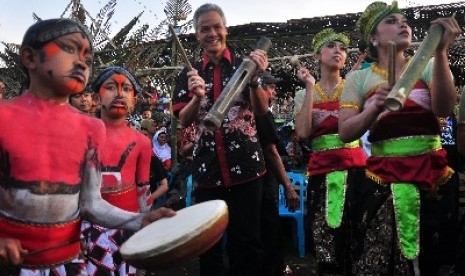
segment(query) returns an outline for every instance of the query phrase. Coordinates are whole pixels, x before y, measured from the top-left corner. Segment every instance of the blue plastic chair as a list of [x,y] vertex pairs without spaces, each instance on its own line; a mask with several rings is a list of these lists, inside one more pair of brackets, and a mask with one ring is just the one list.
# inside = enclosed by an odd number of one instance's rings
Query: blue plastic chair
[[192,203],[192,176],[191,174],[187,177],[186,182],[186,197],[185,199],[186,207],[189,207]]
[[305,212],[305,204],[307,196],[307,192],[308,180],[307,176],[303,173],[291,172],[286,172],[287,176],[290,180],[292,185],[295,189],[299,189],[300,203],[299,208],[293,212],[289,210],[286,206],[285,190],[282,184],[279,187],[279,215],[282,217],[289,217],[294,219],[294,229],[293,235],[294,243],[297,243],[295,238],[297,235],[298,248],[300,257],[305,257],[305,226],[304,222]]

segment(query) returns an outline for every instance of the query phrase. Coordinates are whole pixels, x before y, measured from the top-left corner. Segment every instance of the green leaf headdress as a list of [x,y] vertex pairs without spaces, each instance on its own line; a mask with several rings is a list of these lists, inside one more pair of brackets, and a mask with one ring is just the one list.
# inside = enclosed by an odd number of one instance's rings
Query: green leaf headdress
[[362,14],[356,23],[356,27],[362,34],[365,42],[368,46],[370,42],[370,37],[378,24],[382,19],[391,14],[396,13],[402,13],[400,9],[399,9],[397,5],[397,1],[393,1],[391,5],[387,5],[386,3],[382,2],[374,2],[369,5]]
[[325,28],[314,36],[312,43],[313,50],[315,53],[319,53],[323,47],[323,46],[332,41],[339,41],[346,46],[349,46],[350,40],[348,36],[346,34],[342,33],[336,33],[333,29],[329,28]]

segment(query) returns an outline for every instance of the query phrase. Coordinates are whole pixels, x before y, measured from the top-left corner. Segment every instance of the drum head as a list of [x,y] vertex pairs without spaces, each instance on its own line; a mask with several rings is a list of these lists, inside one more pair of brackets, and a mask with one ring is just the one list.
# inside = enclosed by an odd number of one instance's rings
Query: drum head
[[226,203],[221,200],[213,200],[198,204],[179,210],[175,216],[168,218],[163,218],[148,225],[137,232],[124,243],[120,249],[121,254],[132,266],[142,269],[153,271],[168,267],[172,265],[178,265],[182,262],[197,256],[204,252],[214,245],[221,237],[228,223],[228,212]]

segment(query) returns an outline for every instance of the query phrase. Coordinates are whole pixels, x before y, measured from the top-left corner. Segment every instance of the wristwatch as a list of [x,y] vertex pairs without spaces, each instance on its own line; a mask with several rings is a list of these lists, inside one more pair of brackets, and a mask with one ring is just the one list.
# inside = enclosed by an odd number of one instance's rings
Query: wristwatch
[[256,81],[254,82],[249,82],[249,87],[253,89],[257,89],[259,87],[263,87],[263,75],[260,71],[257,75],[258,77]]

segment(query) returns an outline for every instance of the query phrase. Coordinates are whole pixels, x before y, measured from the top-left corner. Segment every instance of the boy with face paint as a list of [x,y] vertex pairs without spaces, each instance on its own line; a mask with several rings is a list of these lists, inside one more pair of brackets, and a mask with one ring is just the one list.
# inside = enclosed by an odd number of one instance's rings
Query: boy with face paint
[[[120,67],[109,67],[102,71],[96,78],[92,85],[92,90],[99,94],[101,106],[101,117],[107,129],[106,138],[106,145],[103,149],[101,161],[103,180],[101,191],[103,199],[118,207],[131,212],[148,211],[152,204],[153,200],[150,196],[149,182],[151,151],[151,141],[141,133],[127,126],[126,120],[127,116],[134,107],[136,99],[135,95],[141,91],[141,87],[131,73]],[[119,248],[129,233],[123,230],[107,229],[99,225],[85,223],[83,229],[84,235],[92,232],[92,237],[87,240],[88,256],[92,261],[87,264],[88,273],[92,275],[107,273],[120,273],[117,275],[125,275],[135,273],[135,269],[125,264],[121,259]]]
[[75,21],[67,19],[50,19],[35,23],[26,31],[20,50],[20,58],[23,68],[29,79],[28,90],[22,95],[11,100],[0,103],[0,271],[16,275],[85,275],[85,271],[80,271],[81,267],[70,267],[72,262],[80,252],[80,232],[81,218],[112,228],[118,227],[134,231],[161,217],[174,215],[173,211],[165,209],[158,210],[144,216],[138,213],[123,211],[100,198],[100,156],[105,136],[105,128],[102,122],[89,116],[85,116],[68,104],[69,96],[84,90],[90,74],[93,56],[93,51],[90,38],[84,27]]
[[92,93],[91,91],[83,91],[83,92],[71,95],[69,98],[69,101],[72,106],[76,108],[83,113],[86,114],[90,115],[93,102],[93,98]]

